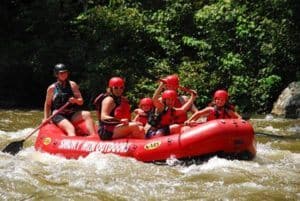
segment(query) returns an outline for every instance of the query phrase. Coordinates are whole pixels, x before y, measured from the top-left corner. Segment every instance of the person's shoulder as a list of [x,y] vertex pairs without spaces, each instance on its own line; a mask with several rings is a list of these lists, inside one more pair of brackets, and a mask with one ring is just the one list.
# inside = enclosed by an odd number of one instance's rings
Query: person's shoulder
[[105,102],[109,102],[114,101],[113,97],[110,95],[106,95],[104,96],[102,101]]
[[215,109],[215,108],[211,106],[208,106],[204,108],[203,107],[202,111],[211,111]]
[[74,81],[69,80],[70,85],[73,90],[76,90],[74,89],[79,90],[79,85]]
[[54,90],[55,86],[56,83],[52,83],[52,84],[48,86],[47,91],[49,92]]

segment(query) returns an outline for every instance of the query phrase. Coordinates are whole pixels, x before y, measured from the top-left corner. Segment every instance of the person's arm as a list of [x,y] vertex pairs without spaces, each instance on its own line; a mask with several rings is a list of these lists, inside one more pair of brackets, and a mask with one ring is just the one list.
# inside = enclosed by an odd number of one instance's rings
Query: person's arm
[[197,95],[196,91],[192,90],[191,91],[191,95],[187,102],[185,103],[184,104],[181,108],[177,109],[180,111],[187,112],[191,107],[193,103],[197,96]]
[[131,120],[136,122],[139,117],[139,114],[136,114],[136,116],[132,119],[134,120]]
[[163,110],[164,106],[164,105],[160,100],[159,98],[161,93],[162,92],[164,87],[164,83],[162,82],[161,81],[158,87],[155,91],[152,98],[154,107],[158,109],[158,111],[159,111]]
[[[192,112],[192,113],[196,113],[198,110],[196,106],[194,105],[196,104],[192,104],[191,108],[188,110]],[[184,103],[188,101],[188,97],[186,96],[182,96],[182,98],[184,102]]]
[[133,120],[133,121],[137,121],[137,119],[141,116],[146,116],[147,115],[142,109],[138,108],[137,107],[134,111],[134,112],[136,115]]
[[101,121],[110,121],[119,120],[114,117],[109,115],[115,106],[115,104],[113,98],[111,96],[107,96],[107,97],[103,99],[101,109],[101,116],[100,114]]
[[83,101],[84,103],[82,96],[80,92],[79,87],[74,81],[70,81],[71,86],[74,96],[75,97],[71,97],[69,100],[69,102],[75,104],[79,105],[83,105]]
[[54,86],[53,84],[49,86],[46,93],[46,98],[44,104],[44,117],[43,121],[47,119],[50,116],[51,112],[52,101],[54,90]]
[[201,117],[207,117],[210,113],[210,111],[214,108],[210,107],[207,107],[193,114],[187,121],[188,122],[196,121]]

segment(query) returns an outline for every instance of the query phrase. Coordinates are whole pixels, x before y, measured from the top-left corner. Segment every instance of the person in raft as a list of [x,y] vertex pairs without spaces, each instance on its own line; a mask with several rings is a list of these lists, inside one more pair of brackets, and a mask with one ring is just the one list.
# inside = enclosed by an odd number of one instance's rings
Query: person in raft
[[[189,92],[189,89],[186,88],[179,85],[179,79],[178,75],[174,74],[172,75],[167,76],[164,78],[160,79],[160,81],[164,84],[164,88],[167,90],[173,90],[177,92],[178,92],[179,88],[181,91],[188,92]],[[178,115],[173,118],[175,118],[174,123],[180,124],[184,124],[184,123],[188,118],[188,113],[190,112],[193,114],[198,111],[197,107],[193,104],[192,105],[187,111],[187,112],[179,114]],[[183,106],[188,100],[188,96],[182,95],[178,95],[175,102],[175,106],[173,107],[179,108]]]
[[190,90],[191,95],[187,102],[183,104],[180,108],[175,107],[175,103],[178,98],[177,92],[174,90],[165,90],[162,94],[161,100],[159,97],[164,87],[164,83],[161,81],[159,86],[156,90],[153,96],[153,103],[155,108],[155,112],[151,113],[149,118],[148,123],[145,127],[146,131],[147,129],[146,138],[162,136],[181,132],[181,125],[175,122],[176,117],[187,112],[193,103],[196,98],[197,94],[194,90]]
[[154,108],[154,107],[152,99],[148,97],[141,99],[139,104],[139,108],[135,109],[134,112],[136,115],[134,119],[132,120],[141,123],[144,127],[148,121],[148,119],[151,111],[152,112]]
[[215,119],[231,119],[229,118],[238,119],[236,118],[241,119],[242,117],[234,110],[234,106],[229,103],[229,95],[227,91],[223,90],[217,90],[214,94],[212,103],[207,107],[199,111],[194,114],[186,121],[185,125],[190,125],[196,122],[199,118],[206,117],[206,121],[209,121]]
[[125,84],[124,80],[120,77],[112,77],[109,81],[107,91],[101,98],[101,100],[96,104],[99,104],[98,110],[99,126],[98,134],[102,140],[108,140],[126,137],[133,138],[144,138],[145,134],[142,124],[141,126],[138,122],[130,122],[131,118],[130,106],[128,100],[123,95]]
[[57,81],[49,86],[47,89],[46,97],[44,105],[44,117],[43,122],[54,112],[68,102],[71,104],[58,114],[52,118],[52,122],[62,129],[66,132],[68,136],[76,136],[75,129],[73,123],[77,123],[85,120],[87,131],[87,135],[93,136],[97,136],[93,119],[92,118],[90,112],[86,111],[82,111],[79,106],[83,105],[83,99],[79,90],[79,86],[73,81],[69,80],[69,70],[67,66],[61,63],[54,65],[54,74],[57,79]]

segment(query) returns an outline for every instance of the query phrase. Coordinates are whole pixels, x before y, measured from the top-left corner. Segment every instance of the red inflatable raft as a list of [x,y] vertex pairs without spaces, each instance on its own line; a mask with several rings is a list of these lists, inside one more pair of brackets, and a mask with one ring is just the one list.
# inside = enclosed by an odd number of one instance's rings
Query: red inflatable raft
[[[53,124],[48,124],[41,128],[35,143],[36,150],[49,153],[63,156],[67,158],[75,158],[87,156],[91,152],[111,153],[127,157],[133,157],[140,161],[148,162],[159,161],[164,161],[170,157],[174,157],[178,159],[186,159],[217,155],[246,160],[252,159],[256,154],[256,147],[253,127],[247,121],[235,119],[220,120],[215,120],[200,124],[183,133],[166,136],[150,139],[128,139],[126,138],[108,141],[101,141],[98,137],[94,138],[81,136],[71,137],[66,136],[65,133]],[[83,125],[79,125],[81,128]]]

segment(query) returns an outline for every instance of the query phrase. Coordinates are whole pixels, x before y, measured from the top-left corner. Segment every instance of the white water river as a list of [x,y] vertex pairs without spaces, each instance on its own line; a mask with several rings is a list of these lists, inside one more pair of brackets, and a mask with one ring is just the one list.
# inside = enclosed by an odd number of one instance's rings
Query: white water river
[[[176,159],[169,159],[165,165],[160,165],[149,163],[143,163],[131,158],[124,158],[110,154],[92,153],[88,157],[77,160],[68,160],[61,157],[38,152],[33,147],[35,136],[27,140],[23,149],[15,156],[0,152],[0,200],[81,200],[179,200],[296,200],[300,200],[300,120],[270,119],[272,120],[257,119],[253,120],[255,130],[271,133],[297,136],[293,138],[279,138],[257,135],[257,157],[252,161],[227,160],[215,157],[201,164],[191,162],[189,166],[180,164]],[[2,149],[11,142],[22,139],[26,136],[39,124],[43,113],[39,111],[1,111],[0,113],[0,148]]]

